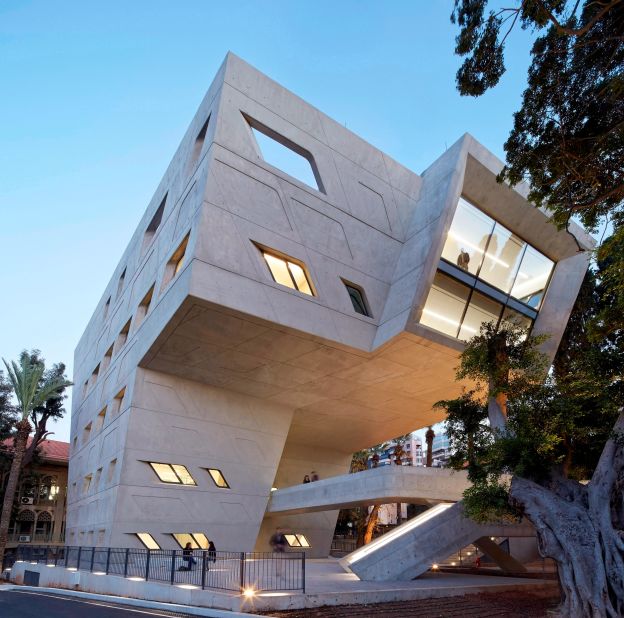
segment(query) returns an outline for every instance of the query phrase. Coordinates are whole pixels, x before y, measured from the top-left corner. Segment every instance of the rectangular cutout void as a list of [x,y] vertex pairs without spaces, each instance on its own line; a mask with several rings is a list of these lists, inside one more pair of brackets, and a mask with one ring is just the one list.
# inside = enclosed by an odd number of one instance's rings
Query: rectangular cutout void
[[281,170],[303,183],[321,192],[326,193],[312,154],[292,141],[244,114],[243,115],[251,130],[258,156],[272,166]]

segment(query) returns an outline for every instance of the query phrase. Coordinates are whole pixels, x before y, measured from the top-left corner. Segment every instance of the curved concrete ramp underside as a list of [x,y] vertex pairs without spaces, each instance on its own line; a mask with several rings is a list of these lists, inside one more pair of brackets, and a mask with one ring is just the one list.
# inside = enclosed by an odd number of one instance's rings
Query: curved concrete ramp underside
[[[486,525],[478,524],[464,516],[462,503],[453,504],[443,503],[434,506],[418,517],[414,518],[344,557],[340,563],[346,570],[350,570],[363,580],[384,581],[411,580],[426,572],[432,565],[443,560],[470,544],[489,541],[489,537],[534,536],[533,528],[527,523],[515,525]],[[498,555],[491,555],[503,570],[524,570],[523,566],[508,555]],[[495,549],[490,543],[484,550]]]
[[383,504],[399,502],[419,503],[454,502],[462,499],[463,492],[469,485],[466,473],[439,468],[393,466],[385,466],[356,473],[337,476],[307,484],[303,484],[273,491],[267,511],[271,513],[300,513],[338,509],[362,505]]

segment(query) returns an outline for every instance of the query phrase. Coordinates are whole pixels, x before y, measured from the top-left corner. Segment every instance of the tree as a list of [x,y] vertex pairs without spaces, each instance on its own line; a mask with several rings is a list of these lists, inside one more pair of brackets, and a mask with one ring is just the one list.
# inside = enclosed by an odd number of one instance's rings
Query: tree
[[[59,373],[60,364],[50,370],[46,371],[44,363],[37,352],[29,353],[25,351],[20,354],[19,362],[12,361],[10,364],[3,360],[14,396],[17,401],[14,445],[11,466],[3,500],[2,512],[0,516],[0,564],[2,561],[8,537],[8,531],[12,507],[31,428],[30,418],[36,418],[35,414],[40,414],[40,418],[49,418],[60,412],[60,408],[54,404],[48,404],[48,399],[62,399],[64,389],[72,384]],[[45,435],[45,422],[43,429]]]
[[[456,452],[454,467],[463,468],[467,460],[469,478],[474,485],[464,493],[465,513],[479,522],[510,521],[525,516],[535,527],[541,554],[557,561],[563,597],[561,610],[564,616],[620,616],[624,611],[624,547],[621,536],[624,526],[624,415],[619,411],[617,395],[621,388],[621,375],[612,374],[605,362],[605,346],[593,342],[589,335],[593,277],[586,279],[587,287],[576,306],[554,365],[553,375],[544,382],[538,378],[545,365],[536,348],[540,339],[519,337],[514,326],[503,324],[498,331],[491,325],[483,325],[479,334],[469,341],[461,355],[457,376],[475,381],[485,395],[479,398],[479,391],[464,393],[459,399],[438,402],[449,413],[449,427]],[[493,386],[504,395],[507,414],[504,426],[492,429],[482,427]],[[510,379],[499,379],[501,362],[514,367]],[[494,348],[497,355],[483,353]],[[594,305],[594,313],[601,310]]]
[[451,20],[459,25],[455,53],[466,58],[457,73],[457,88],[462,95],[479,96],[497,84],[505,71],[504,54],[506,40],[517,25],[537,33],[532,50],[532,63],[528,72],[528,86],[523,95],[521,109],[514,114],[514,125],[505,147],[507,163],[498,178],[514,185],[526,179],[530,184],[529,201],[552,210],[555,223],[563,228],[567,227],[572,216],[577,215],[586,227],[593,229],[609,215],[617,229],[622,225],[624,193],[624,0],[516,0],[487,11],[489,0],[456,0]]
[[425,435],[427,447],[426,463],[426,467],[432,467],[433,461],[433,456],[432,451],[433,445],[433,441],[435,437],[435,433],[432,427],[430,425]]

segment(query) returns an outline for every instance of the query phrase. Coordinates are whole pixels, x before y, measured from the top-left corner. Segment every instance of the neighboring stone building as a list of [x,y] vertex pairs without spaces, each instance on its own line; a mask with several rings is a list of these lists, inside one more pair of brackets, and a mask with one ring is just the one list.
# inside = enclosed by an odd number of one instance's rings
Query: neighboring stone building
[[307,536],[310,555],[328,555],[338,511],[286,515],[266,512],[272,489],[295,485],[314,469],[322,479],[348,471],[352,453],[443,419],[432,403],[460,392],[453,375],[460,350],[483,321],[509,319],[551,335],[542,350],[554,356],[589,259],[576,245],[589,247],[592,241],[578,226],[558,233],[545,214],[526,202],[527,187],[512,189],[495,181],[502,163],[468,134],[463,136],[420,175],[409,170],[230,53],[202,102],[98,304],[75,352],[68,524],[68,544],[175,548],[187,541],[202,547],[210,537],[220,550],[267,550],[269,536],[278,524]]
[[[20,484],[16,499],[19,506],[16,514],[10,522],[8,548],[26,544],[63,544],[65,536],[66,493],[69,456],[69,443],[52,440],[46,440],[39,445],[35,464],[26,466],[22,472]],[[2,489],[6,484],[9,473],[8,468],[2,475]],[[12,440],[6,440],[5,448],[12,448]]]
[[[403,449],[404,453],[401,459],[402,461],[401,465],[418,466],[424,465],[423,460],[422,440],[417,436],[411,436],[403,445]],[[368,468],[385,465],[396,465],[396,440],[391,440],[385,443],[385,448],[378,453],[376,458],[372,455],[368,457]]]

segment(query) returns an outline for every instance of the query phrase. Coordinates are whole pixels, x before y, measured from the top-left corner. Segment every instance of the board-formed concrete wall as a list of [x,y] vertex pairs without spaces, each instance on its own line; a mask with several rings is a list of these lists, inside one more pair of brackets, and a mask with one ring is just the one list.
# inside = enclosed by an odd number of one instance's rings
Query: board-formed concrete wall
[[[136,532],[150,532],[162,548],[176,548],[172,533],[204,532],[222,550],[266,549],[273,529],[280,525],[309,536],[311,556],[328,553],[337,511],[291,515],[265,513],[272,487],[287,488],[315,470],[322,478],[347,473],[353,452],[442,419],[431,404],[459,392],[453,371],[463,343],[418,324],[459,196],[463,194],[558,263],[535,328],[553,335],[544,349],[553,356],[585,270],[586,257],[569,234],[555,230],[545,214],[526,202],[526,187],[512,189],[494,180],[503,163],[466,134],[421,175],[410,171],[232,54],[228,55],[203,100],[114,273],[76,349],[67,532],[68,544],[139,546]],[[250,127],[260,128],[313,161],[320,186],[314,188],[266,162]],[[311,296],[275,283],[258,248],[267,247],[304,265],[315,293]],[[198,486],[162,484],[148,465],[148,461],[186,465]],[[371,316],[355,313],[344,281],[363,288]],[[209,467],[220,469],[231,487],[220,490],[206,474]],[[580,244],[588,247],[592,241],[575,227]],[[185,254],[177,274],[171,264]],[[147,313],[141,306],[152,290]]]

